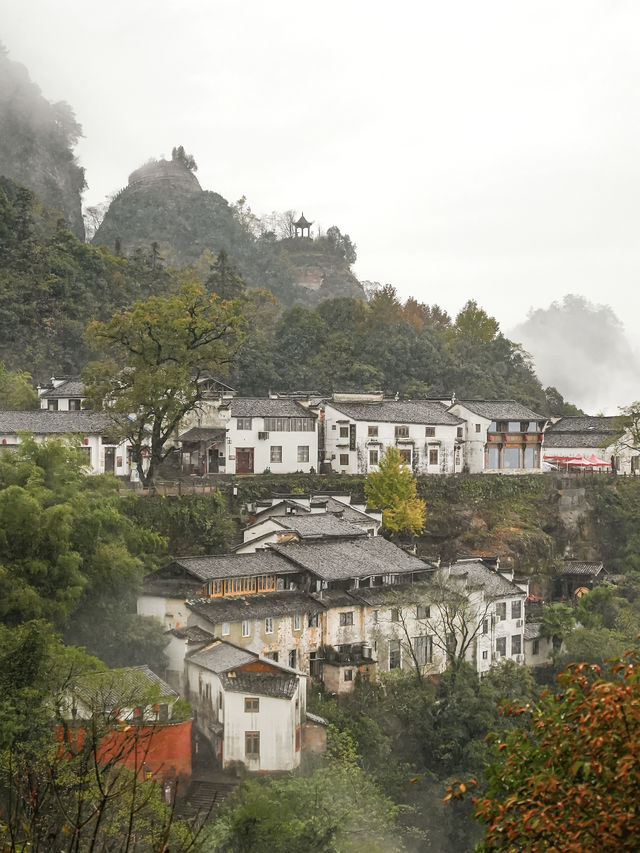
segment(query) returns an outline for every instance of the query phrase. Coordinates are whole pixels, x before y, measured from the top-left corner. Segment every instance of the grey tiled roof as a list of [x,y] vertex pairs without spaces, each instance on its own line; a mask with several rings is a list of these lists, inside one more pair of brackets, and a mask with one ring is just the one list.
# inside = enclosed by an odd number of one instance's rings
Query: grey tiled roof
[[620,432],[616,425],[617,418],[613,416],[569,416],[561,418],[555,423],[547,427],[546,433],[573,432],[605,432],[609,431]]
[[85,387],[83,382],[79,379],[70,379],[63,382],[56,387],[50,386],[42,390],[41,397],[45,399],[52,398],[82,398],[85,394]]
[[157,571],[164,572],[165,577],[177,576],[171,569],[182,569],[190,575],[203,581],[228,577],[239,577],[266,574],[290,574],[296,572],[290,563],[274,552],[269,550],[248,554],[231,554],[216,556],[185,557],[177,558],[166,568]]
[[344,520],[353,523],[362,524],[370,521],[373,526],[380,525],[378,521],[360,510],[356,509],[350,505],[343,503],[330,496],[326,498],[326,512],[338,515]]
[[452,565],[450,569],[451,577],[469,581],[473,587],[483,588],[488,597],[493,598],[516,596],[525,596],[524,592],[514,583],[510,581],[501,574],[490,569],[481,562],[463,562]]
[[189,643],[206,643],[210,642],[214,639],[214,635],[200,626],[194,625],[181,628],[174,628],[165,632],[165,634],[170,634],[180,639],[185,639]]
[[339,537],[350,538],[364,536],[368,534],[362,529],[332,514],[318,513],[309,515],[295,516],[289,515],[274,519],[283,527],[296,533],[302,539],[327,538]]
[[187,655],[187,660],[213,672],[222,673],[258,659],[260,657],[255,653],[238,647],[224,641],[216,640],[211,645]]
[[221,680],[225,690],[235,692],[254,694],[277,698],[291,699],[295,693],[298,682],[298,678],[294,675],[277,675],[270,673],[247,672],[240,670],[232,677],[228,674],[221,675]]
[[563,563],[562,569],[559,573],[560,575],[579,576],[585,576],[596,577],[600,572],[604,571],[603,563],[598,561],[587,562],[581,561],[567,561]]
[[546,431],[544,435],[544,450],[550,449],[565,448],[569,450],[575,449],[577,451],[582,448],[596,449],[605,447],[613,443],[619,433],[609,432],[552,432]]
[[221,408],[229,409],[232,417],[305,417],[315,420],[315,415],[295,400],[287,399],[259,398],[245,398],[235,397],[230,402]]
[[456,426],[464,421],[447,411],[446,407],[438,401],[422,400],[414,401],[387,401],[367,403],[333,402],[328,403],[331,407],[357,421],[378,422],[390,422],[402,424],[447,425]]
[[530,623],[526,622],[524,630],[524,640],[531,640],[539,638],[541,635],[541,623]]
[[412,556],[380,536],[343,540],[330,540],[272,545],[271,549],[297,564],[302,568],[325,580],[335,580],[389,574],[404,574],[427,571],[429,567],[416,557]]
[[178,698],[177,692],[146,665],[138,666],[95,673],[79,679],[76,684],[74,692],[87,703],[96,703],[101,709],[110,710],[117,706],[133,707],[147,698],[150,688],[157,686],[162,698]]
[[101,434],[109,427],[111,423],[107,416],[101,413],[85,412],[53,412],[43,409],[28,411],[14,411],[10,410],[0,411],[0,434],[15,434],[19,431],[28,431],[39,435],[56,434],[60,435],[69,434]]
[[264,594],[218,598],[197,598],[186,602],[191,611],[204,618],[213,625],[218,625],[223,622],[236,622],[244,620],[259,620],[268,617],[278,618],[305,613],[316,613],[327,609],[325,605],[306,593],[291,590]]
[[492,421],[495,420],[517,421],[522,420],[545,420],[544,417],[534,412],[527,407],[514,400],[458,400],[456,403]]
[[545,448],[600,448],[612,443],[622,431],[616,426],[616,416],[576,416],[574,417],[564,417],[546,428],[544,436]]
[[179,435],[178,441],[182,442],[219,441],[226,441],[226,428],[220,428],[194,427]]

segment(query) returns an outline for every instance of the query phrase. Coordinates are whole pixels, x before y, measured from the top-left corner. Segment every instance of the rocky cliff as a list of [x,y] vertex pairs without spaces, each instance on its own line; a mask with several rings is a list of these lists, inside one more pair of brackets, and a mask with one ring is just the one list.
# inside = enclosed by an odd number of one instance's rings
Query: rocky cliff
[[295,238],[277,239],[272,232],[257,235],[244,226],[225,199],[217,193],[202,189],[192,169],[179,160],[150,160],[130,174],[127,185],[113,199],[102,222],[93,239],[94,245],[105,245],[123,256],[132,256],[138,251],[149,252],[151,245],[165,265],[178,266],[195,263],[207,249],[214,254],[224,249],[233,265],[238,269],[248,287],[264,287],[272,291],[285,307],[295,303],[313,306],[325,299],[343,296],[364,298],[363,289],[351,271],[346,257],[327,239]]
[[82,132],[70,107],[64,102],[52,104],[46,100],[31,79],[25,67],[9,59],[6,50],[0,46],[0,174],[32,189],[43,203],[62,212],[73,232],[84,240],[84,228],[81,210],[81,193],[85,185],[84,171],[79,165],[72,150]]

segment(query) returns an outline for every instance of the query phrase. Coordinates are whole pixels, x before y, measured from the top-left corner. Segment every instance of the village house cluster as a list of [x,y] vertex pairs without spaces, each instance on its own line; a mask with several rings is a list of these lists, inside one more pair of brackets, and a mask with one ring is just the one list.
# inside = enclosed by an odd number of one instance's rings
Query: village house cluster
[[[393,446],[416,475],[471,473],[527,474],[576,465],[628,474],[640,470],[640,451],[623,441],[615,417],[564,417],[549,420],[514,400],[393,400],[376,393],[334,394],[330,396],[277,395],[261,398],[238,397],[233,389],[214,376],[202,378],[204,398],[198,408],[187,415],[173,439],[173,466],[185,475],[336,472],[363,475],[376,470],[387,448]],[[103,413],[86,411],[82,381],[62,376],[39,388],[40,411],[0,411],[0,444],[15,448],[23,431],[31,432],[38,438],[71,434],[79,436],[90,471],[136,480],[137,474],[127,441],[114,441],[109,435],[109,421]]]
[[381,516],[351,502],[349,495],[283,495],[247,506],[250,523],[245,528],[242,542],[231,555],[178,557],[145,578],[137,613],[159,620],[169,635],[167,682],[194,705],[194,728],[202,745],[223,768],[241,763],[252,770],[285,770],[298,766],[304,748],[321,748],[324,722],[305,713],[308,683],[320,681],[328,692],[340,695],[350,692],[358,679],[375,680],[382,671],[413,670],[422,677],[439,674],[451,663],[467,661],[481,674],[503,658],[525,663],[525,602],[529,587],[499,567],[499,561],[470,558],[445,567],[424,560],[378,535]]

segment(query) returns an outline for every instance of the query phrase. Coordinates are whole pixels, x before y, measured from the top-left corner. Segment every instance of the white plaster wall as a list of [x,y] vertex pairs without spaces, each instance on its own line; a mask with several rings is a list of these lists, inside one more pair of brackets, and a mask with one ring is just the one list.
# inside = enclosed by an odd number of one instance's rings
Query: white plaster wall
[[[186,627],[189,622],[190,611],[187,609],[184,598],[173,598],[141,594],[137,600],[137,615],[153,617],[163,624],[166,630],[178,627]],[[206,621],[201,627],[207,627]]]
[[[299,702],[296,708],[296,699],[305,679],[301,678],[298,682],[298,688],[292,699],[269,697],[256,694],[228,692],[224,693],[224,741],[223,762],[225,766],[234,761],[242,761],[250,771],[283,771],[292,770],[300,764],[300,750],[296,751],[295,746],[296,727],[301,724],[303,703]],[[260,754],[258,759],[249,759],[245,754],[245,731],[260,731]],[[259,711],[255,713],[247,713],[244,709],[244,699],[254,694],[259,699]]]
[[[412,450],[412,468],[416,473],[423,474],[453,473],[462,468],[463,460],[457,470],[455,464],[455,441],[457,434],[457,426],[435,425],[435,436],[426,436],[425,432],[426,424],[397,424],[408,426],[409,439],[395,439],[395,423],[372,421],[354,421],[338,410],[328,405],[325,408],[325,438],[326,460],[331,462],[333,470],[351,474],[365,474],[372,470],[378,470],[378,465],[369,465],[369,449],[377,449],[380,457],[389,446]],[[340,438],[340,426],[349,428],[350,424],[356,424],[356,450],[349,450],[349,438]],[[429,449],[438,449],[438,463],[433,465],[429,464]],[[379,435],[372,437],[368,436],[368,426],[377,426]],[[349,464],[345,466],[340,463],[341,454],[349,454]]]
[[[231,417],[228,425],[227,442],[227,473],[236,474],[236,448],[254,448],[254,473],[263,473],[268,467],[272,473],[294,473],[300,471],[308,474],[312,467],[317,471],[318,461],[318,447],[317,424],[313,431],[278,432],[270,431],[268,439],[258,439],[258,433],[267,432],[264,428],[264,417],[253,417],[251,430],[237,430],[237,418]],[[282,447],[282,463],[271,463],[270,449],[272,445]],[[297,457],[298,446],[309,446],[309,462],[298,462]]]
[[[487,442],[487,434],[491,421],[471,411],[457,402],[448,410],[453,414],[465,420],[464,434],[465,438],[464,460],[470,473],[482,473],[485,469],[485,449]],[[480,431],[476,433],[476,427],[479,423]]]
[[552,653],[552,642],[550,638],[546,638],[538,637],[539,649],[537,654],[533,654],[533,639],[525,641],[525,664],[528,666],[537,666],[544,665],[550,662]]

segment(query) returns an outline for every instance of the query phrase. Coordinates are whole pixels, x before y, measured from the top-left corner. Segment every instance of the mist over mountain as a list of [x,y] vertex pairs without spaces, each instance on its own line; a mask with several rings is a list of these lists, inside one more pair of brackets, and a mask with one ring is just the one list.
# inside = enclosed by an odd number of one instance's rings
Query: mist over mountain
[[630,342],[623,324],[609,306],[590,302],[582,296],[568,293],[561,301],[553,302],[548,308],[531,310],[526,320],[510,332],[510,338],[520,342],[533,358],[537,372],[543,383],[561,388],[565,395],[586,411],[593,413],[601,412],[617,414],[617,408],[639,398],[640,359]]
[[148,252],[151,246],[163,264],[176,267],[196,263],[204,255],[217,253],[224,250],[249,288],[269,288],[284,306],[295,304],[314,306],[326,299],[344,297],[364,299],[364,290],[351,271],[351,265],[355,260],[355,246],[334,226],[324,235],[296,237],[293,211],[271,215],[263,221],[252,213],[244,198],[232,205],[217,192],[203,190],[194,173],[197,168],[194,158],[181,147],[174,148],[171,160],[151,160],[130,173],[127,184],[113,197],[93,238],[94,245],[104,245],[124,257],[133,257],[136,252]]
[[45,99],[24,66],[9,59],[6,49],[0,43],[0,174],[5,176],[33,190],[43,203],[62,212],[73,232],[80,238],[84,239],[84,228],[81,207],[81,194],[85,184],[84,170],[78,163],[73,150],[82,132],[70,106],[66,102],[51,103]]

